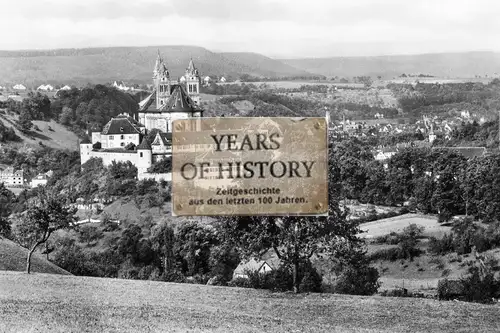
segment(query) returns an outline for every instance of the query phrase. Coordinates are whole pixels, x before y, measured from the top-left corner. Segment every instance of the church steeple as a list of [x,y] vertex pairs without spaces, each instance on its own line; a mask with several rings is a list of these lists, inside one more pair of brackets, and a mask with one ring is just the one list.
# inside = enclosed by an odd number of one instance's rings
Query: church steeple
[[163,60],[160,54],[159,48],[158,50],[157,57],[155,65],[153,72],[153,78],[156,78],[158,75],[162,66],[163,62]]
[[191,58],[185,73],[184,79],[185,77],[186,88],[189,95],[194,102],[198,105],[199,105],[200,99],[199,94],[200,82],[200,78],[199,73],[195,66],[192,58]]
[[156,103],[158,108],[165,104],[169,97],[171,88],[170,75],[167,67],[165,62],[161,56],[158,49],[158,53],[153,75],[153,82],[156,92]]
[[192,73],[194,74],[196,70],[195,66],[194,65],[193,59],[191,57],[187,70],[187,72],[191,74]]

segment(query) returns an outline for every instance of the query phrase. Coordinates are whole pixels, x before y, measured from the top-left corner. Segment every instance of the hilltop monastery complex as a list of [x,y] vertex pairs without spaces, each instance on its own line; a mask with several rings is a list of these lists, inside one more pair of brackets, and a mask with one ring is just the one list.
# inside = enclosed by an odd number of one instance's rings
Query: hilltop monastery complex
[[[185,119],[193,117],[202,117],[203,111],[200,107],[200,76],[192,60],[189,63],[184,76],[178,81],[172,80],[166,64],[159,53],[153,72],[153,92],[139,103],[139,109],[135,118],[127,115],[121,115],[110,120],[100,132],[91,132],[91,138],[84,139],[80,144],[81,165],[91,158],[102,158],[103,165],[110,165],[112,161],[121,162],[131,161],[137,168],[139,179],[143,178],[150,166],[158,160],[171,157],[172,121],[179,119]],[[148,142],[146,135],[153,129],[159,130],[153,142]],[[150,175],[157,180],[159,176],[165,179],[166,175]]]

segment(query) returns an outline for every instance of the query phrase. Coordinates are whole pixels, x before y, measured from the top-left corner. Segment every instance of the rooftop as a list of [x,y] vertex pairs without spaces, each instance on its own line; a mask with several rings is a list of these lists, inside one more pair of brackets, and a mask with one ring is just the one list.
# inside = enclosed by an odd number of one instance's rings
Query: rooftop
[[130,117],[117,117],[111,119],[104,127],[102,134],[104,135],[127,134],[141,134],[140,128],[140,124],[138,123]]

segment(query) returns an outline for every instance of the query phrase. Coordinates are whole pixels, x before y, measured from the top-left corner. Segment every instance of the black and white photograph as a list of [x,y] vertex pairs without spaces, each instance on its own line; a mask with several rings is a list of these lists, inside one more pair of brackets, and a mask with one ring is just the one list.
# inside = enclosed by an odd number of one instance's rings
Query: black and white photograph
[[111,0],[0,0],[0,333],[161,332],[308,332],[313,333],[500,332],[500,2],[493,0]]

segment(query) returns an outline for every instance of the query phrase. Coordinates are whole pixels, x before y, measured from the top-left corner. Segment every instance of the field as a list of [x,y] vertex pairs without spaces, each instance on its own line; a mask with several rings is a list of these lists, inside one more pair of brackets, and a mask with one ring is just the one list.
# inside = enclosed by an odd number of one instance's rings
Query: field
[[446,232],[450,232],[451,228],[446,226],[440,225],[435,217],[415,214],[407,214],[399,216],[361,224],[361,229],[366,232],[361,235],[366,238],[372,238],[388,234],[391,232],[401,232],[403,228],[411,224],[416,224],[425,227],[424,236],[434,236],[439,237]]
[[457,302],[441,302],[436,300],[353,296],[326,294],[311,294],[295,295],[248,289],[143,281],[66,276],[43,274],[28,275],[16,272],[0,272],[0,331],[5,332],[472,332],[490,332],[500,330],[500,323],[498,319],[499,305],[485,305]]
[[[262,82],[239,82],[238,84],[244,83],[247,84],[253,84],[257,86],[264,84],[270,88],[275,88],[292,89],[299,88],[304,85],[324,85],[341,87],[356,88],[364,88],[364,84],[356,83],[336,83],[329,81],[264,81]],[[216,83],[219,85],[225,85],[236,84],[236,82],[228,82],[224,83]]]

